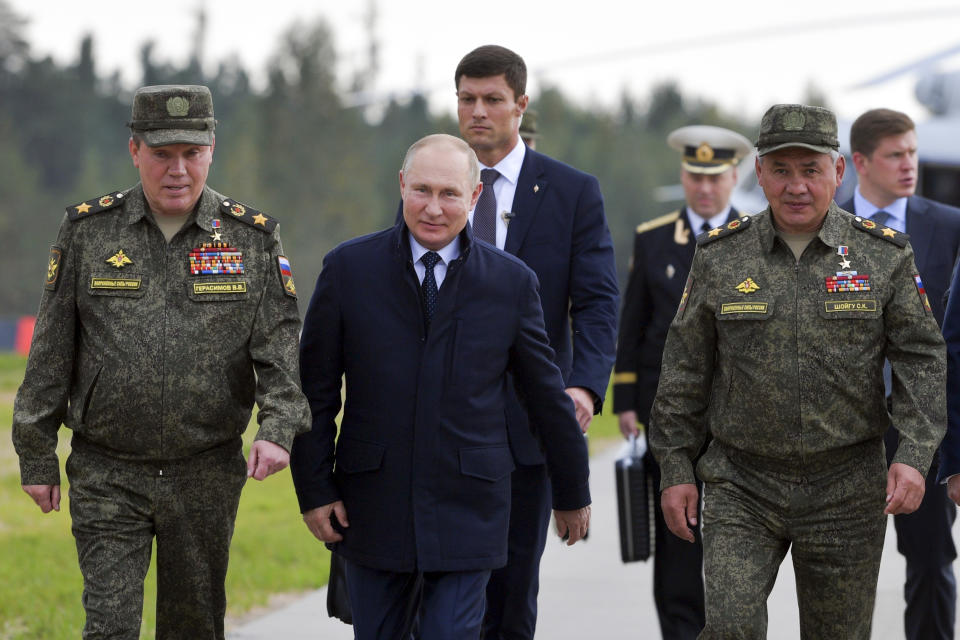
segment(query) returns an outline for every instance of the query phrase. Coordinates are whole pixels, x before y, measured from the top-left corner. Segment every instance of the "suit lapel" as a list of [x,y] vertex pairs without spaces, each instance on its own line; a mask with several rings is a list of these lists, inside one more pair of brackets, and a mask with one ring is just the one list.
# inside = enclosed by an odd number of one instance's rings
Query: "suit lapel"
[[910,236],[910,242],[914,250],[914,257],[918,271],[923,272],[926,266],[927,258],[930,252],[930,246],[935,236],[935,226],[928,213],[928,204],[921,199],[911,196],[908,200],[906,214],[906,231]]
[[504,248],[506,252],[516,255],[538,212],[547,188],[548,183],[543,174],[543,170],[539,155],[534,151],[527,148],[519,176],[511,211],[514,215],[508,225],[508,230]]

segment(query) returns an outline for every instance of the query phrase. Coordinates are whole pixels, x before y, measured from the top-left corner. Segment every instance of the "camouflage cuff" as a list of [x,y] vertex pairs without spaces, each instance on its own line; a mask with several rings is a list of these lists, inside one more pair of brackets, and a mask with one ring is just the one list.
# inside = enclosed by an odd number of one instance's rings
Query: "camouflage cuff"
[[295,434],[293,430],[282,426],[273,421],[265,422],[259,427],[255,440],[263,440],[275,443],[283,448],[288,452],[292,450],[292,445]]
[[670,457],[658,462],[661,470],[661,478],[660,489],[661,491],[671,486],[682,484],[696,483],[696,477],[692,463],[687,459],[679,455]]
[[933,455],[925,456],[914,446],[903,441],[902,440],[894,456],[893,463],[902,463],[917,469],[925,478],[929,470]]
[[59,485],[61,480],[60,475],[59,463],[56,454],[42,458],[32,459],[20,457],[21,485]]

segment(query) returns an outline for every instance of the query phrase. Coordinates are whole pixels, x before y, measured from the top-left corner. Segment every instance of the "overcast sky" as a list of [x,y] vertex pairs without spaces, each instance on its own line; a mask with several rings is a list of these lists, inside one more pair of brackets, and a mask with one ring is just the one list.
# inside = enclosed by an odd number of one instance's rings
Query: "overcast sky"
[[[643,98],[653,83],[673,79],[688,93],[714,100],[727,109],[757,119],[770,103],[799,101],[813,82],[842,116],[853,117],[866,108],[885,106],[901,109],[921,120],[928,117],[913,95],[917,74],[908,74],[872,89],[852,89],[858,83],[932,54],[960,46],[960,4],[943,0],[913,0],[907,4],[870,0],[807,0],[800,4],[765,0],[638,2],[615,0],[522,0],[518,2],[453,2],[449,0],[379,1],[375,34],[380,44],[380,72],[374,89],[379,93],[406,92],[415,87],[428,91],[433,110],[454,113],[452,72],[461,56],[479,44],[500,43],[523,55],[532,74],[528,91],[534,96],[544,83],[556,85],[583,106],[614,104],[624,89]],[[139,79],[138,52],[144,40],[155,39],[155,59],[182,63],[191,51],[198,7],[205,7],[208,17],[204,62],[211,73],[218,61],[237,55],[249,71],[262,71],[282,32],[292,24],[325,18],[333,28],[341,81],[363,62],[367,38],[363,23],[367,0],[168,0],[146,3],[117,0],[57,1],[7,0],[17,13],[29,20],[25,34],[34,55],[51,55],[60,62],[75,60],[83,34],[94,33],[96,60],[101,74],[119,69],[126,84],[133,87]],[[960,71],[960,55],[941,60],[940,69]]]

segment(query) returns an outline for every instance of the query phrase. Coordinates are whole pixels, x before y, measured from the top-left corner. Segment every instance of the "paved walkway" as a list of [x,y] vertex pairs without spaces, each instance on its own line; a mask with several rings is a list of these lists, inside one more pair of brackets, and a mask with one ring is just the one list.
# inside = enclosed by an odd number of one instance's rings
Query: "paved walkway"
[[[542,564],[537,637],[543,639],[601,638],[615,640],[660,637],[652,595],[652,563],[622,564],[620,560],[613,467],[616,451],[614,447],[593,456],[591,461],[592,521],[589,541],[568,548],[555,538],[549,540]],[[320,590],[227,634],[228,640],[307,640],[350,640],[352,628],[325,615],[326,591]],[[904,560],[896,551],[895,535],[890,518],[881,568],[872,637],[876,640],[901,640],[904,636],[902,629]],[[769,601],[769,640],[798,640],[800,636],[792,564],[788,555]],[[959,529],[955,527],[953,537],[958,538]]]

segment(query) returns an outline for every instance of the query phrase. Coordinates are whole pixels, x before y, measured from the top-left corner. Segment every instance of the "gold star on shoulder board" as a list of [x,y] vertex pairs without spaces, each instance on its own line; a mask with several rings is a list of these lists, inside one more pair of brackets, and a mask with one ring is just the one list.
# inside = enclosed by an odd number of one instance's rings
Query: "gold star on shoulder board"
[[122,249],[117,252],[117,253],[106,260],[106,262],[114,266],[119,269],[128,264],[132,264],[132,260],[130,259],[124,254]]
[[258,215],[253,216],[254,223],[262,226],[266,226],[266,223],[267,219],[264,215],[260,214],[256,214]]
[[708,232],[709,237],[714,237],[718,236],[721,232],[722,231],[722,227],[717,227]]
[[885,228],[881,230],[883,231],[882,232],[885,237],[895,237],[896,233],[893,229],[889,228]]
[[77,211],[78,214],[82,214],[86,213],[91,209],[91,205],[90,205],[86,203],[82,203],[81,205],[75,207]]

